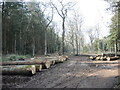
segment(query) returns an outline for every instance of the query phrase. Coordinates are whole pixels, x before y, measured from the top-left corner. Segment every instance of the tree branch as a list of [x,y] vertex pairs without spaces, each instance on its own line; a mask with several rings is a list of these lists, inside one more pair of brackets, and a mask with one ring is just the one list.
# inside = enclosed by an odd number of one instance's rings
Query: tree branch
[[59,15],[63,18],[63,17],[60,13],[56,6],[51,2],[51,3],[56,10]]
[[48,18],[49,22],[46,26],[47,28],[49,26],[53,19],[53,7],[52,10],[52,16],[50,20]]

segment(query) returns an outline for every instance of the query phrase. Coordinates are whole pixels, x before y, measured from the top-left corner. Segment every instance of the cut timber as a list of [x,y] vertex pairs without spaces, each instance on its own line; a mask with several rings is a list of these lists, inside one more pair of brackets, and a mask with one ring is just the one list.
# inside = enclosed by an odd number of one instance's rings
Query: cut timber
[[28,65],[41,64],[46,62],[43,60],[30,60],[28,61],[12,61],[2,62],[2,65]]
[[101,55],[100,60],[107,60],[107,57],[105,55],[104,57],[102,56]]
[[92,60],[96,60],[94,59],[97,57],[93,56],[88,57]]
[[63,63],[64,62],[66,58],[59,56],[57,60],[55,60],[55,63]]
[[55,64],[55,60],[53,60],[52,63],[53,66]]
[[107,57],[107,61],[115,60],[120,59],[120,57],[118,56],[114,56],[116,57]]
[[68,56],[56,56],[54,57],[37,57],[40,59],[50,60],[51,59],[55,60],[56,58],[56,60],[60,58],[64,58],[66,61],[68,58]]
[[104,55],[102,54],[97,54],[96,57],[100,57]]
[[115,55],[116,54],[109,53],[108,54],[104,54],[105,56],[110,57],[114,57]]
[[52,65],[56,64],[55,63],[55,60],[57,60],[57,58],[54,58],[50,59],[46,59],[46,61],[47,61]]
[[62,56],[62,59],[63,57],[65,61],[68,60],[68,56]]
[[35,65],[18,65],[14,66],[2,66],[2,74],[5,75],[32,75],[36,74],[36,69]]
[[51,64],[52,66],[52,61],[46,61],[45,65],[47,69],[50,68]]
[[100,60],[100,58],[102,57],[98,56],[97,55],[96,60]]
[[47,60],[45,63],[42,63],[42,67],[43,69],[47,69],[50,68],[51,64],[52,66],[52,61]]
[[36,66],[35,64],[36,70],[37,71],[39,71],[37,72],[42,71],[42,65],[41,64],[37,64]]

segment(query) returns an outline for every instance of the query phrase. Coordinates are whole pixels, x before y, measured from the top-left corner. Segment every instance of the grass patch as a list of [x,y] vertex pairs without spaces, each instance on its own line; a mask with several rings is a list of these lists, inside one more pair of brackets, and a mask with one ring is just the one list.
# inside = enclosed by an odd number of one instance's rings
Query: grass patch
[[16,61],[22,59],[31,58],[33,56],[27,55],[21,55],[12,54],[8,55],[3,55],[2,57],[2,61]]

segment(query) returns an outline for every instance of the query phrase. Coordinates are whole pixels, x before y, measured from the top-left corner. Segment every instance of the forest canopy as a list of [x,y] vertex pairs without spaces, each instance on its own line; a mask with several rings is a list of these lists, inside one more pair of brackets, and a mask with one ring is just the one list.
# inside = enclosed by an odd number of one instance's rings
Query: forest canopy
[[[60,9],[55,3],[50,0],[51,1],[47,3],[39,2],[22,2],[24,1],[18,2],[7,2],[5,1],[0,4],[2,9],[0,12],[2,12],[2,52],[4,55],[9,54],[13,54],[26,55],[28,54],[33,56],[38,55],[44,55],[52,53],[60,53],[64,54],[64,52],[69,52],[73,54],[88,53],[112,52],[116,51],[116,52],[120,50],[120,21],[120,2],[116,2],[112,1],[112,3],[108,1],[109,2],[111,6],[109,10],[113,12],[113,16],[111,20],[111,24],[109,26],[110,32],[108,36],[101,38],[100,37],[100,30],[99,24],[92,28],[89,28],[86,32],[90,40],[90,43],[85,44],[85,34],[83,34],[84,30],[82,30],[83,26],[84,18],[79,14],[75,8],[75,3],[69,2],[65,4],[64,4],[62,0],[58,2],[61,7]],[[57,27],[57,26],[53,20],[53,18],[55,14],[56,11],[57,15],[61,18],[61,22],[58,23],[62,26],[61,27]],[[69,11],[75,12],[72,14],[72,18],[69,18]],[[47,15],[45,13],[47,9],[50,11]],[[62,29],[62,32],[59,32],[60,28]],[[63,33],[60,36],[59,33]]]
[[48,43],[46,47],[50,49],[47,49],[49,53],[53,53],[59,50],[60,44],[60,39],[59,39],[57,34],[55,33],[54,28],[52,25],[47,28],[46,29],[47,21],[45,17],[44,12],[41,11],[41,8],[40,8],[38,3],[32,2],[3,2],[2,5],[2,32],[2,37],[3,41],[2,46],[3,54],[13,54],[11,53],[20,54],[29,54],[33,55],[38,54],[44,54],[45,42],[44,43],[45,37],[45,31],[47,31],[47,40]]

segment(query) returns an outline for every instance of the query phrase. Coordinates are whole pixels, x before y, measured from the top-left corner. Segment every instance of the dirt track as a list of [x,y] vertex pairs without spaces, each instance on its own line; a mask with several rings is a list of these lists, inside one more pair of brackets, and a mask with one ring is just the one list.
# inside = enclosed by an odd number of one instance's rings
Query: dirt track
[[[40,72],[35,75],[31,77],[23,76],[3,76],[3,87],[6,88],[11,88],[9,87],[16,88],[110,88],[114,86],[117,82],[117,78],[119,74],[118,73],[118,64],[103,64],[104,61],[103,61],[99,64],[90,64],[94,61],[91,61],[87,58],[89,57],[77,56],[73,56],[75,57],[70,57],[70,60],[63,62],[65,63],[60,63],[53,66],[49,69],[45,70],[42,72]],[[118,62],[116,61],[108,61],[111,62]],[[85,64],[86,63],[88,64]]]

